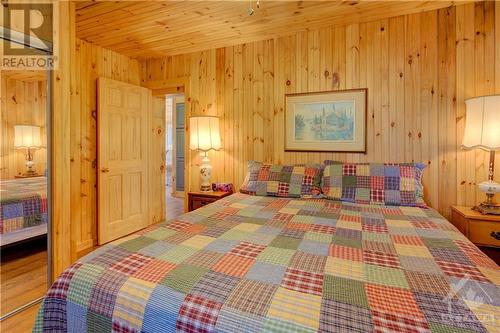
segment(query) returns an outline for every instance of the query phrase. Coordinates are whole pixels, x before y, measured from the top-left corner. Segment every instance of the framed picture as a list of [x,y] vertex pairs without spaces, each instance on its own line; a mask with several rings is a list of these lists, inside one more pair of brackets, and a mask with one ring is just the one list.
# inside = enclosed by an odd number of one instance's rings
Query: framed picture
[[310,93],[292,94],[285,95],[285,151],[306,151],[351,152],[366,153],[366,125],[367,103],[367,89],[352,89],[348,90]]

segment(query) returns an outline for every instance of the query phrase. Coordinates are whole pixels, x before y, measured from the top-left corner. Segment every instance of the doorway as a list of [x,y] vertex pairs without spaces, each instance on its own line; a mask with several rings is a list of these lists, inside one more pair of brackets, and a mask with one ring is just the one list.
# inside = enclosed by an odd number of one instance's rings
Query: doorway
[[166,212],[167,221],[183,213],[185,184],[184,183],[185,155],[184,157],[185,147],[185,105],[184,94],[165,95],[166,101],[165,106],[166,118],[166,145],[166,182],[165,186],[166,194]]

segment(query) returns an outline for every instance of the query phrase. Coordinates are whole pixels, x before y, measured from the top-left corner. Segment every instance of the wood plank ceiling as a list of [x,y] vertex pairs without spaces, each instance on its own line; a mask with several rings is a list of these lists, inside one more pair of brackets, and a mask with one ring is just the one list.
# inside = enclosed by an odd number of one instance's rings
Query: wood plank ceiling
[[[260,0],[260,8],[257,8],[257,1],[245,1],[105,1],[101,2],[87,1],[77,3],[76,23],[77,37],[135,58],[146,58],[181,54],[229,46],[293,34],[300,31],[328,26],[337,26],[349,23],[365,22],[390,17],[447,7],[458,1],[274,1]],[[253,15],[249,15],[250,5],[255,11]]]

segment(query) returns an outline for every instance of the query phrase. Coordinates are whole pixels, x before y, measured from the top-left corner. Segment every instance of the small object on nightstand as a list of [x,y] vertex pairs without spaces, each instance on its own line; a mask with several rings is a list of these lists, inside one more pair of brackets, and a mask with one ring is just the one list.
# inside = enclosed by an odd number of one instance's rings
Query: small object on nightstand
[[472,209],[472,207],[456,206],[452,206],[452,224],[456,227],[470,240],[475,244],[479,246],[496,247],[500,248],[500,216],[490,215],[484,215]]
[[232,194],[232,192],[227,192],[215,191],[211,192],[203,191],[193,191],[188,193],[188,211],[192,211],[214,202]]
[[212,189],[213,191],[230,192],[232,193],[233,191],[233,184],[231,183],[212,183]]

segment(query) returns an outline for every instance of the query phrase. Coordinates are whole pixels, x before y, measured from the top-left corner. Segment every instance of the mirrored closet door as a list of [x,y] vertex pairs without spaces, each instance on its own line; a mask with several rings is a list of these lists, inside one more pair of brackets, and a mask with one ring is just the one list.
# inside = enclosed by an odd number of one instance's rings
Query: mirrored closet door
[[47,291],[50,273],[49,265],[50,197],[49,181],[50,177],[50,91],[51,87],[49,72],[41,70],[1,70],[1,109],[0,186],[0,265],[1,297],[0,316],[2,320],[23,309],[40,301]]

